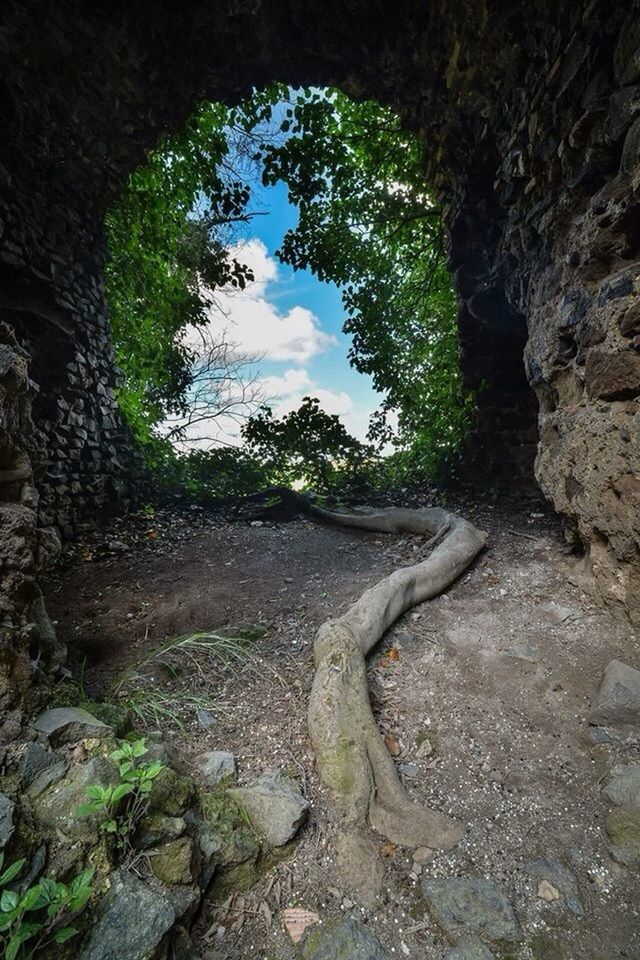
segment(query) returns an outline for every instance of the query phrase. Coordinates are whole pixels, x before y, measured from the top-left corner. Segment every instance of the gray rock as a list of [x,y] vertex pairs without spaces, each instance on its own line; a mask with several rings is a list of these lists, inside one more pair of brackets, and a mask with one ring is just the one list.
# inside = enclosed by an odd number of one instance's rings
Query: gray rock
[[391,960],[390,956],[370,930],[358,919],[351,917],[343,920],[331,921],[313,929],[306,937],[302,953],[304,960]]
[[179,838],[186,830],[186,821],[180,817],[173,817],[160,813],[151,813],[143,818],[136,832],[135,839],[135,846],[139,849],[148,849],[165,842]]
[[197,709],[197,721],[198,729],[203,730],[208,729],[214,725],[216,720],[215,716],[211,711],[201,708]]
[[61,744],[74,742],[84,738],[109,736],[113,732],[111,727],[99,720],[87,711],[76,707],[60,707],[45,711],[35,722],[33,726],[36,730],[45,734],[53,744]]
[[59,759],[54,764],[43,769],[34,779],[28,788],[27,793],[30,797],[34,798],[38,796],[48,789],[51,785],[62,779],[66,774],[70,766],[70,761]]
[[604,789],[604,793],[613,804],[620,806],[625,805],[640,806],[640,764],[632,764],[626,767],[614,767],[612,778]]
[[203,781],[206,786],[214,786],[218,784],[223,780],[236,777],[236,763],[234,755],[230,752],[224,751],[208,751],[197,756],[194,761],[195,767],[200,771]]
[[147,751],[143,758],[144,762],[158,761],[166,766],[172,766],[174,759],[174,751],[167,744],[160,731],[150,731],[145,738]]
[[272,846],[281,846],[293,837],[306,817],[309,805],[303,797],[295,782],[279,773],[266,773],[247,786],[230,789],[229,794],[246,810],[254,830]]
[[483,943],[475,938],[464,937],[459,941],[457,945],[445,954],[444,960],[494,960],[493,955]]
[[4,794],[0,794],[0,849],[4,848],[13,834],[15,827],[13,821],[13,816],[15,808],[14,801]]
[[601,685],[592,703],[589,718],[593,723],[606,722],[613,722],[640,725],[640,671],[618,660],[613,660],[607,665]]
[[561,605],[551,601],[551,602],[538,605],[537,609],[542,619],[551,624],[558,625],[562,623],[572,616],[576,612],[572,608]]
[[477,878],[460,878],[422,879],[422,889],[431,911],[446,933],[455,939],[466,933],[472,932],[491,940],[520,941],[523,937],[520,925],[511,905],[502,892],[493,881]]
[[82,818],[77,812],[77,808],[82,804],[87,802],[86,787],[95,784],[102,786],[115,785],[119,780],[115,766],[103,757],[94,757],[85,764],[71,768],[70,775],[36,797],[33,804],[35,815],[41,826],[60,831],[71,838],[78,839],[95,836],[101,817],[100,813]]
[[175,909],[166,897],[150,888],[136,877],[121,869],[112,878],[111,887],[99,906],[97,923],[92,927],[77,960],[124,960],[146,960],[153,955],[162,938],[173,925],[176,918]]
[[42,772],[60,762],[61,756],[37,742],[29,742],[26,747],[25,751],[20,764],[20,772],[21,782],[24,787],[29,787],[33,782]]
[[577,916],[582,916],[584,912],[576,879],[572,873],[560,862],[544,858],[528,864],[525,868],[526,872],[537,878],[548,880],[563,896],[569,910]]
[[537,648],[533,646],[529,641],[517,642],[511,645],[506,651],[506,655],[514,658],[523,660],[532,663],[538,662],[541,657]]
[[420,773],[419,767],[416,763],[412,762],[407,762],[399,765],[399,769],[402,774],[406,777],[410,779],[416,778]]
[[605,729],[601,727],[590,727],[587,732],[587,739],[594,744],[606,744],[615,742],[617,738],[613,736]]
[[17,886],[18,892],[24,893],[39,879],[45,868],[47,859],[47,846],[43,843],[38,848],[31,859],[28,871],[26,875],[21,877]]

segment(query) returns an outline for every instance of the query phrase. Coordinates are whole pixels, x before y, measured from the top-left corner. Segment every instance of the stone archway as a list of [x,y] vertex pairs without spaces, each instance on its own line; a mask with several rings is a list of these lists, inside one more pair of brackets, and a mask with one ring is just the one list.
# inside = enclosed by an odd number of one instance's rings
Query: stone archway
[[[165,131],[177,128],[200,98],[232,100],[268,80],[341,85],[350,95],[390,101],[425,141],[429,160],[425,175],[442,199],[460,303],[460,330],[465,374],[481,391],[481,456],[500,464],[508,480],[529,472],[536,443],[534,389],[539,405],[538,483],[579,539],[602,594],[638,617],[640,520],[639,439],[640,353],[639,265],[640,39],[639,3],[610,5],[601,0],[488,4],[485,0],[410,2],[402,9],[373,0],[350,4],[262,1],[96,3],[7,0],[0,15],[0,116],[5,133],[0,149],[0,263],[4,310],[0,375],[2,469],[13,476],[1,488],[2,613],[5,639],[30,619],[24,586],[53,552],[61,526],[68,535],[123,494],[133,462],[115,404],[116,383],[101,278],[104,250],[100,223],[103,211],[130,172]],[[33,358],[36,369],[49,365],[60,403],[39,402],[48,412],[45,446],[25,440],[32,390],[15,330],[37,355],[51,338],[38,332],[51,323],[74,347]],[[33,465],[40,473],[40,503],[33,496]]]

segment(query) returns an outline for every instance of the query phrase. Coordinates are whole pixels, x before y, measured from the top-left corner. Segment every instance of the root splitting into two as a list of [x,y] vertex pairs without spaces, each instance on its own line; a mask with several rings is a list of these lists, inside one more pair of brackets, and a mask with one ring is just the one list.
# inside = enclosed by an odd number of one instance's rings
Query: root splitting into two
[[314,646],[315,674],[309,705],[309,728],[321,779],[330,790],[344,830],[362,832],[368,824],[395,844],[449,848],[461,838],[464,827],[449,816],[413,803],[402,786],[393,761],[378,731],[369,700],[365,657],[397,619],[410,608],[441,593],[462,574],[486,544],[486,535],[465,520],[439,508],[415,510],[392,508],[364,513],[344,513],[329,511],[305,502],[304,510],[319,521],[373,531],[430,536],[431,556],[418,564],[398,569],[366,591],[341,617],[326,621],[317,632]]

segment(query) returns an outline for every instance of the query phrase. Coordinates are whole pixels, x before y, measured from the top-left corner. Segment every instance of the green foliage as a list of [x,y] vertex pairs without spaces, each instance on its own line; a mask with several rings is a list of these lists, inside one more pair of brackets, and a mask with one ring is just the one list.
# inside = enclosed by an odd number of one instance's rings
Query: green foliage
[[195,449],[179,455],[168,441],[158,439],[147,445],[147,462],[152,470],[158,487],[168,492],[185,492],[196,499],[209,500],[223,500],[242,496],[263,489],[269,482],[268,474],[263,464],[245,449],[228,447],[219,447],[208,450]]
[[279,256],[294,268],[310,268],[321,279],[339,284],[347,317],[344,329],[354,337],[349,359],[358,371],[372,375],[375,388],[385,394],[382,413],[373,421],[370,438],[383,443],[391,437],[385,413],[397,410],[400,445],[415,451],[423,471],[432,472],[446,455],[459,446],[468,425],[470,404],[459,379],[455,300],[444,254],[441,211],[425,188],[421,145],[416,136],[402,127],[399,117],[388,108],[372,102],[355,103],[339,91],[304,90],[293,98],[280,125],[286,137],[263,148],[264,179],[269,185],[283,180],[299,213],[298,225],[286,234]]
[[[455,300],[445,258],[440,210],[425,186],[422,144],[391,109],[372,102],[354,102],[337,90],[306,89],[295,93],[276,83],[234,107],[203,103],[181,132],[168,138],[132,176],[125,192],[106,220],[110,257],[107,269],[107,285],[117,362],[125,375],[118,402],[145,451],[147,462],[166,487],[208,497],[238,496],[273,482],[306,482],[320,489],[334,489],[340,473],[366,472],[379,483],[412,481],[434,473],[462,443],[473,407],[459,377]],[[158,425],[170,418],[182,418],[201,405],[206,415],[224,405],[225,385],[242,377],[242,363],[235,365],[222,340],[215,342],[206,362],[184,335],[186,328],[208,329],[217,290],[226,284],[241,288],[252,279],[251,272],[228,252],[240,224],[250,221],[251,182],[258,175],[268,185],[284,182],[298,211],[298,225],[286,234],[278,256],[296,269],[309,268],[322,280],[335,282],[341,290],[346,317],[345,331],[353,337],[349,359],[356,369],[370,376],[385,400],[370,426],[370,440],[381,446],[392,439],[399,453],[375,467],[368,448],[336,435],[336,423],[321,423],[306,401],[290,422],[277,424],[270,412],[261,409],[246,433],[248,452],[222,449],[179,456],[158,435]],[[296,446],[291,435],[296,425],[309,434]],[[399,419],[396,438],[390,426],[390,412]],[[330,445],[322,452],[315,441],[321,439]],[[210,378],[208,362],[217,369]]]
[[[70,884],[65,884],[46,877],[24,891],[12,890],[8,885],[19,875],[26,862],[23,858],[8,866],[0,875],[0,946],[4,960],[29,960],[40,955],[47,946],[64,943],[76,935],[79,930],[68,921],[83,909],[92,894],[91,886],[94,870],[88,869],[77,875]],[[4,865],[4,854],[0,852],[0,871]]]
[[181,413],[185,408],[195,354],[180,335],[189,324],[200,328],[207,322],[214,289],[226,284],[242,289],[253,276],[246,266],[228,255],[228,228],[247,219],[246,207],[250,194],[249,186],[222,164],[229,151],[228,109],[220,104],[205,104],[193,115],[181,132],[169,137],[131,177],[120,201],[109,211],[105,222],[110,255],[106,270],[107,291],[117,363],[125,376],[119,395],[120,407],[140,440],[148,440],[154,427],[168,412]]
[[373,448],[360,442],[349,434],[337,416],[325,413],[320,407],[317,399],[306,397],[298,409],[277,420],[269,407],[264,407],[243,426],[242,435],[252,455],[261,462],[273,483],[312,487],[320,492],[329,492],[344,484],[364,470],[373,457]]
[[139,821],[145,814],[154,780],[165,767],[160,761],[139,764],[139,759],[148,752],[143,738],[132,742],[122,741],[119,747],[109,755],[117,763],[120,783],[114,786],[89,785],[85,790],[89,800],[78,807],[76,812],[80,816],[89,816],[99,813],[103,815],[100,828],[103,832],[115,835],[117,847],[124,852],[129,852],[133,834]]

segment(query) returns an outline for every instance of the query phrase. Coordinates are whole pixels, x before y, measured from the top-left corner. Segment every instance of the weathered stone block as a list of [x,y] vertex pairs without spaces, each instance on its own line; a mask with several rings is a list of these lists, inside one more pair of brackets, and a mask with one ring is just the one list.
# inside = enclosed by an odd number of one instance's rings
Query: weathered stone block
[[640,395],[640,358],[633,352],[611,353],[594,349],[588,354],[585,373],[585,382],[588,395],[592,398],[611,400],[618,400],[629,399]]
[[592,723],[606,722],[633,724],[640,724],[640,671],[618,660],[613,660],[607,666],[599,689],[592,703],[589,718]]

